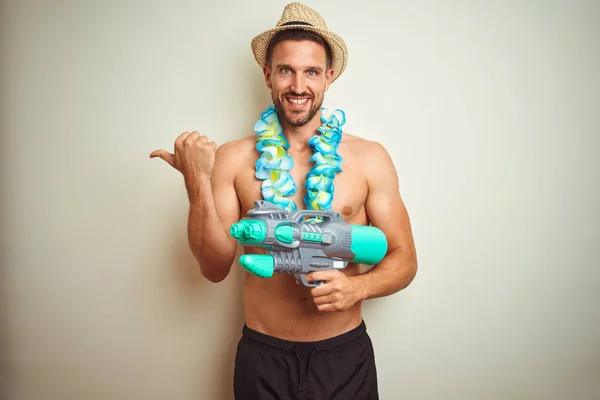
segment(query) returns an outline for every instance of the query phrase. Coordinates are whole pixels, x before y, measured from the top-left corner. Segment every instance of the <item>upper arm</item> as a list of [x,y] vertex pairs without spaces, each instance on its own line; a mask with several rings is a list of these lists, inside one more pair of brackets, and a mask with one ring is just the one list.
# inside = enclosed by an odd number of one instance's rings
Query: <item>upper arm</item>
[[239,221],[241,212],[240,205],[234,184],[236,175],[238,170],[237,166],[239,162],[239,154],[236,150],[237,145],[234,141],[218,147],[215,153],[215,162],[211,177],[211,184],[216,211],[220,221],[227,232],[232,224]]
[[408,257],[416,260],[413,236],[409,215],[400,194],[399,188],[398,175],[392,160],[388,152],[381,144],[374,142],[369,142],[366,158],[365,169],[368,191],[366,203],[366,211],[371,224],[382,230],[387,238],[389,251],[400,249],[405,252]]

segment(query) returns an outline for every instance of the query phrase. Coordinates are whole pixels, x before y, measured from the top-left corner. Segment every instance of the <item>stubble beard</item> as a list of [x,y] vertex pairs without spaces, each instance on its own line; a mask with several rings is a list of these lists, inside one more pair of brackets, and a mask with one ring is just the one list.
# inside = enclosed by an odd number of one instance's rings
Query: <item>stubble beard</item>
[[[310,109],[306,111],[301,111],[297,112],[291,111],[287,111],[283,106],[282,102],[277,97],[272,94],[272,100],[278,115],[278,118],[282,119],[291,126],[295,127],[299,127],[305,125],[313,119],[313,118],[320,109],[322,104],[322,98],[318,105],[315,101],[315,97],[311,97],[310,102],[311,100],[312,105]],[[282,95],[283,101],[287,101],[284,94],[283,97]]]

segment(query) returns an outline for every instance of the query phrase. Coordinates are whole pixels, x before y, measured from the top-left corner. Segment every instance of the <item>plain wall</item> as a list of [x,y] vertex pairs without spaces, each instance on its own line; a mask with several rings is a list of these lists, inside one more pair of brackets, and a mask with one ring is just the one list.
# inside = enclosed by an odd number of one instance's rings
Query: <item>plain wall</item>
[[[349,62],[346,72],[327,92],[324,106],[346,110],[348,132],[385,144],[396,165],[403,197],[411,216],[419,259],[419,272],[411,287],[393,296],[365,302],[364,316],[376,349],[381,399],[600,399],[600,139],[600,5],[593,1],[403,1],[375,2],[330,0],[309,2],[349,44]],[[240,267],[218,285],[203,280],[186,243],[187,198],[181,176],[160,160],[149,160],[148,153],[159,148],[171,149],[175,137],[186,130],[199,130],[220,144],[247,135],[271,98],[249,48],[252,36],[275,25],[286,2],[258,0],[254,1],[3,1],[0,12],[1,154],[0,386],[5,398],[23,400],[178,399],[230,399],[234,351],[243,322]]]

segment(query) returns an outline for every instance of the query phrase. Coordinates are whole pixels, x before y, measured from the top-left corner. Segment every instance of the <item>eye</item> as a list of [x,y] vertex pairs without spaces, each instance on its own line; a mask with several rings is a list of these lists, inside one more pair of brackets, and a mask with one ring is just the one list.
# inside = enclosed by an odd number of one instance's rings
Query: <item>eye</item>
[[318,75],[318,72],[314,70],[309,70],[307,73],[309,76],[314,77]]
[[281,71],[281,73],[286,75],[291,74],[291,69],[287,68],[282,68]]

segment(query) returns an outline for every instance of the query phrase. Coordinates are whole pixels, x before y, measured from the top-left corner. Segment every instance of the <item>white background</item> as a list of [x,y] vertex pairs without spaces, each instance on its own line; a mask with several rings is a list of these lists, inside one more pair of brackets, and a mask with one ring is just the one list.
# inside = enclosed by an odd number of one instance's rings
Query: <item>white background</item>
[[[309,2],[347,42],[350,56],[347,72],[328,90],[324,106],[347,111],[347,132],[384,143],[398,168],[401,192],[412,218],[420,270],[413,284],[403,292],[364,304],[364,316],[375,345],[382,399],[490,400],[495,399],[600,399],[600,115],[600,5],[593,1],[415,1],[375,2],[330,0]],[[185,130],[199,130],[220,144],[252,133],[252,126],[271,98],[249,48],[252,36],[275,25],[285,1],[29,1],[3,1],[0,15],[1,153],[0,385],[6,398],[23,400],[170,399],[231,399],[232,360],[243,321],[240,266],[221,284],[203,281],[186,242],[187,199],[180,175],[161,160],[150,160],[147,154],[158,148],[172,149],[174,138]]]

